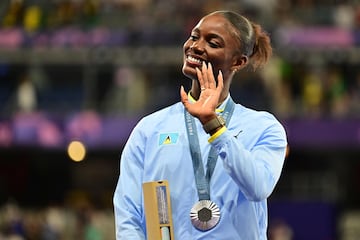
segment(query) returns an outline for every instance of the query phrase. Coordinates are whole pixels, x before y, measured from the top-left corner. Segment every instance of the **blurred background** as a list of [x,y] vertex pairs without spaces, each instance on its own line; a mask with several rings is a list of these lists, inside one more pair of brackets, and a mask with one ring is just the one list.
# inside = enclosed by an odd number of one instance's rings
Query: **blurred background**
[[112,196],[118,178],[120,154],[132,128],[142,116],[179,101],[179,85],[190,86],[190,81],[182,75],[182,46],[195,23],[206,13],[220,9],[230,9],[246,15],[263,26],[271,36],[275,54],[269,64],[258,72],[244,71],[236,76],[231,93],[234,99],[246,106],[274,113],[286,128],[290,147],[283,174],[269,202],[269,240],[356,240],[360,239],[360,6],[359,0],[181,0],[3,0],[0,5],[0,239],[39,239],[43,240],[102,239],[114,239]]

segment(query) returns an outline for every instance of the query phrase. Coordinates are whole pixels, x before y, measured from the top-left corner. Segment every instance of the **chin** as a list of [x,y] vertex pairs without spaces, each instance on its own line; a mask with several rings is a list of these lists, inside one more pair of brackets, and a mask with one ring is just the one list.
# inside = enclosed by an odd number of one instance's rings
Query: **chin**
[[187,77],[191,79],[197,79],[197,74],[195,69],[188,66],[185,65],[187,64],[184,64],[182,69],[182,73]]

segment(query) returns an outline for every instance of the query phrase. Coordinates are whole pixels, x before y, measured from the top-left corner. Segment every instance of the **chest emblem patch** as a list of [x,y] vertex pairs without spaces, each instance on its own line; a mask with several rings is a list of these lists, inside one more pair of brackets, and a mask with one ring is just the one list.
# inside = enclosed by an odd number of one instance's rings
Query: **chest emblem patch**
[[180,133],[161,133],[159,137],[159,146],[163,145],[167,145],[176,144],[178,140],[179,134]]

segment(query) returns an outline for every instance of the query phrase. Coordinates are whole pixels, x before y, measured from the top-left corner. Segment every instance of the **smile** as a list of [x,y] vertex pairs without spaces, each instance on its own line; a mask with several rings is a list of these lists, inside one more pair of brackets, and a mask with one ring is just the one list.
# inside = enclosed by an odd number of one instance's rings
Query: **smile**
[[191,63],[201,65],[203,61],[199,59],[189,56],[187,56],[187,61]]

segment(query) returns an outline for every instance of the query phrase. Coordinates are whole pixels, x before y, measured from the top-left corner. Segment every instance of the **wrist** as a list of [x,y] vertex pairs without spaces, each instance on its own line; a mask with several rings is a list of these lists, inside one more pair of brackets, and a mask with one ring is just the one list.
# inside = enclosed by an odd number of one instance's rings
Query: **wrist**
[[204,125],[203,123],[203,128],[205,131],[207,133],[211,135],[212,135],[218,131],[220,129],[225,126],[225,120],[220,116],[215,116],[217,117],[213,118],[205,123]]

